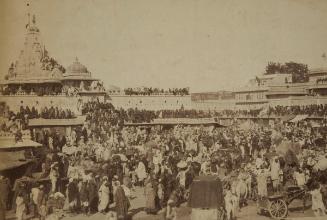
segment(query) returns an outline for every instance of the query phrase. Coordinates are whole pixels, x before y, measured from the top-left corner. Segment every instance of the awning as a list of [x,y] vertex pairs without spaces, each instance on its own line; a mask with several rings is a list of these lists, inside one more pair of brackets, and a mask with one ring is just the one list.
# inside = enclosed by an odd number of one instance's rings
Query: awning
[[216,118],[156,118],[149,124],[160,125],[212,125],[221,127],[225,127],[224,126],[218,123]]
[[309,117],[307,116],[309,115],[296,115],[295,118],[294,118],[288,122],[290,122],[295,123],[303,120]]
[[285,122],[289,122],[291,120],[295,118],[295,116],[293,115],[284,115],[286,116],[282,116],[281,119],[281,120]]
[[24,151],[16,151],[14,152],[0,152],[0,171],[6,170],[18,167],[31,162],[33,161],[25,159]]
[[42,127],[61,126],[74,126],[83,125],[85,120],[85,117],[82,116],[80,117],[68,119],[45,119],[41,118],[35,119],[30,119],[28,125],[30,127]]
[[193,122],[151,122],[149,123],[124,123],[124,126],[141,126],[139,127],[146,126],[153,126],[160,125],[165,126],[163,125],[169,126],[167,125],[173,126],[178,125],[182,125],[189,126],[187,125],[194,126],[201,126],[199,125],[208,126],[223,127],[227,127],[217,122],[203,122],[199,123]]
[[[6,150],[9,149],[25,148],[34,147],[40,147],[43,145],[39,143],[38,143],[28,139],[23,139],[23,141],[15,142],[15,138],[13,137],[8,137],[10,138],[5,137],[1,137],[0,140],[0,151]],[[1,159],[0,161],[1,161],[0,163],[2,163]]]

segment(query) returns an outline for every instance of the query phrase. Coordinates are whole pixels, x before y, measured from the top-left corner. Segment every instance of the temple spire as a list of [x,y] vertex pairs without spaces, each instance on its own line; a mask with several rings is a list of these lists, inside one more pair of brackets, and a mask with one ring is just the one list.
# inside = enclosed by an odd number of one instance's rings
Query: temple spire
[[28,23],[26,24],[26,28],[30,26],[30,7],[28,6],[30,6],[29,2],[27,2],[26,7],[27,7],[27,11]]

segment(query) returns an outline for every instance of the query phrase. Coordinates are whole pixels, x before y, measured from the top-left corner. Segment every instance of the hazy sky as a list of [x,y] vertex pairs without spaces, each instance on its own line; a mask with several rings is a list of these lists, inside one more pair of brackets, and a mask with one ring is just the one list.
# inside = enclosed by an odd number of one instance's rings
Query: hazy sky
[[[102,79],[106,85],[116,85],[122,87],[151,86],[164,88],[171,87],[191,87],[191,91],[214,91],[234,88],[246,83],[248,79],[263,72],[268,61],[284,62],[288,61],[303,62],[312,67],[327,66],[327,62],[321,57],[323,53],[327,53],[327,0],[161,0],[30,0],[30,11],[35,14],[43,41],[50,54],[66,67],[77,57],[92,72],[94,77]],[[26,0],[0,0],[0,50],[1,54],[0,65],[1,76],[5,74],[11,62],[17,59],[23,46],[27,13]]]

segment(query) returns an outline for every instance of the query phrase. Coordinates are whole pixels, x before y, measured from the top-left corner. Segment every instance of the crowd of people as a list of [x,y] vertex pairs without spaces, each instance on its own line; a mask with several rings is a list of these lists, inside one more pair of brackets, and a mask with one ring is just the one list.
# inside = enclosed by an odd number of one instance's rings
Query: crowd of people
[[180,96],[189,95],[189,88],[170,88],[167,90],[162,89],[158,88],[147,87],[143,87],[141,88],[128,88],[124,89],[125,96],[126,95],[141,95],[145,96],[156,95],[176,95]]
[[15,133],[17,130],[19,128],[24,130],[28,128],[28,121],[31,119],[36,119],[40,118],[47,119],[71,119],[76,117],[74,113],[69,109],[64,109],[60,107],[51,105],[52,106],[47,106],[41,107],[37,100],[35,105],[26,105],[25,107],[22,101],[19,111],[15,112],[10,110],[7,106],[3,107],[1,111],[0,130],[4,132],[10,132]]
[[327,105],[318,105],[314,104],[316,105],[297,106],[278,106],[271,108],[273,107],[268,108],[268,115],[280,116],[291,115],[296,115],[303,114],[301,115],[307,114],[305,115],[311,116],[324,117],[327,113]]
[[[277,120],[273,125],[261,125],[257,123],[245,129],[235,125],[223,128],[199,126],[176,126],[172,128],[158,128],[126,127],[123,123],[138,115],[146,114],[150,112],[136,110],[132,112],[116,109],[109,103],[89,102],[83,106],[83,114],[87,116],[83,127],[74,129],[65,137],[55,130],[36,135],[35,140],[43,144],[48,151],[37,166],[40,171],[38,179],[50,179],[50,184],[44,184],[36,179],[30,172],[14,183],[12,205],[16,210],[17,218],[22,219],[22,213],[29,213],[41,218],[61,210],[71,214],[81,213],[85,215],[97,212],[105,214],[108,218],[127,219],[132,200],[135,196],[135,190],[139,187],[143,188],[146,204],[144,210],[150,215],[163,210],[165,219],[176,219],[176,211],[179,205],[187,200],[188,192],[194,178],[199,175],[214,175],[220,178],[224,184],[225,211],[228,219],[237,217],[239,209],[250,200],[259,201],[275,193],[281,192],[289,186],[296,186],[306,190],[312,195],[312,209],[317,216],[325,215],[327,198],[326,177],[327,162],[326,133],[324,129],[315,129],[307,122],[286,125]],[[147,119],[144,115],[137,119],[141,121]]]
[[7,86],[3,88],[2,87],[1,94],[6,95],[27,95],[46,96],[54,96],[62,94],[62,90],[61,85],[43,85],[35,87],[29,86],[24,86],[23,88],[20,86]]
[[47,84],[35,86],[28,85],[20,86],[6,86],[2,88],[1,89],[1,94],[6,95],[22,95],[45,96],[56,96],[60,95],[71,96],[78,96],[80,92],[84,92],[88,91],[95,92],[93,91],[101,92],[105,92],[105,89],[102,81],[94,81],[91,83],[84,83],[82,80],[81,83],[77,83],[76,86],[62,84],[60,83],[52,85]]

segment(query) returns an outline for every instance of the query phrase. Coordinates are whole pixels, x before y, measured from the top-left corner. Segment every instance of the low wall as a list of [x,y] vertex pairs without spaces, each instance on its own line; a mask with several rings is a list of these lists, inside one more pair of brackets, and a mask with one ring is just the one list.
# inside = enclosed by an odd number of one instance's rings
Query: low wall
[[230,110],[234,110],[236,109],[235,100],[231,99],[233,100],[220,100],[196,101],[192,101],[191,105],[193,109],[206,111],[210,110],[213,111]]
[[284,106],[291,106],[298,105],[302,106],[309,105],[314,105],[327,104],[327,96],[304,96],[298,97],[294,96],[294,97],[285,98],[273,99],[269,99],[269,106],[275,106],[279,105]]
[[115,95],[110,95],[111,102],[115,107],[124,109],[133,108],[143,109],[150,110],[173,110],[180,109],[183,105],[184,109],[188,109],[205,110],[203,111],[212,110],[216,110],[235,109],[235,100],[219,100],[197,101],[192,101],[190,96],[181,96],[165,95],[143,96],[137,96]]
[[190,109],[192,108],[191,101],[191,96],[184,96],[162,95],[140,96],[115,95],[111,95],[110,97],[111,99],[110,103],[111,102],[115,107],[120,108],[128,109],[129,108],[135,108],[149,110],[163,110],[161,109],[171,110],[180,109],[183,105],[184,109]]

